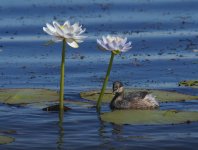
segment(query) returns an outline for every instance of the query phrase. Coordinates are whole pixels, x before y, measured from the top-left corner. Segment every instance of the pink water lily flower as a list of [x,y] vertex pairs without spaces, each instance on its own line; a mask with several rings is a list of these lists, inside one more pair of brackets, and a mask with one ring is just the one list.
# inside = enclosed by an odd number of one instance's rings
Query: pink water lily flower
[[97,44],[98,44],[100,48],[114,52],[116,54],[121,52],[125,52],[132,48],[131,44],[133,43],[129,42],[127,44],[127,38],[123,38],[118,36],[112,36],[108,35],[105,37],[104,35],[101,40],[99,39],[97,39]]

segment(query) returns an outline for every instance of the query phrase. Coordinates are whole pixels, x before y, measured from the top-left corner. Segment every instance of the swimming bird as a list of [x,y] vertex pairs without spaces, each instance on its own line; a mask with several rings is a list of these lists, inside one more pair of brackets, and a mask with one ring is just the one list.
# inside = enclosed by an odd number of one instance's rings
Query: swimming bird
[[123,84],[119,81],[117,81],[113,83],[113,94],[115,95],[110,103],[110,108],[113,109],[155,109],[159,107],[159,103],[158,102],[153,95],[146,91],[139,91],[130,93],[127,95],[124,94],[124,89]]

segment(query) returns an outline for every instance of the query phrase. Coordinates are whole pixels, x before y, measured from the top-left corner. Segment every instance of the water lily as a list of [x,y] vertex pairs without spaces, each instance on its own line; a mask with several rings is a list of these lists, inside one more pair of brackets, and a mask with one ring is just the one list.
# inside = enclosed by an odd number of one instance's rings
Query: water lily
[[53,21],[52,25],[48,23],[46,23],[46,27],[43,27],[44,32],[45,32],[53,37],[52,40],[55,42],[63,42],[62,49],[62,53],[61,70],[60,88],[60,99],[59,97],[60,105],[60,110],[64,110],[64,105],[63,101],[64,97],[64,73],[65,55],[66,43],[73,48],[77,48],[79,47],[78,43],[82,43],[84,39],[86,37],[82,35],[85,31],[87,29],[82,29],[82,25],[79,25],[79,23],[74,23],[72,26],[69,21],[64,21],[66,22],[62,25],[55,21]]
[[111,36],[109,35],[105,37],[103,36],[101,40],[97,39],[97,42],[100,48],[102,48],[102,49],[111,51],[115,54],[119,54],[121,52],[125,52],[132,48],[131,46],[131,42],[128,42],[127,44],[127,38],[122,38],[118,36]]
[[43,30],[48,34],[53,36],[53,39],[51,39],[55,42],[63,41],[65,39],[67,44],[72,47],[74,48],[78,48],[79,47],[78,44],[79,43],[83,42],[83,39],[86,37],[84,36],[80,35],[84,33],[86,29],[82,29],[82,25],[79,25],[79,23],[74,23],[72,26],[69,21],[67,21],[62,25],[55,21],[53,21],[53,24],[46,23],[46,27],[43,27]]
[[118,36],[111,36],[109,35],[105,37],[103,35],[102,39],[97,39],[97,43],[100,48],[104,50],[111,51],[111,57],[109,63],[109,64],[106,75],[105,80],[104,80],[102,88],[97,102],[97,107],[98,111],[100,111],[101,103],[103,97],[108,81],[109,77],[113,62],[114,56],[121,53],[122,52],[126,52],[133,47],[130,45],[133,43],[129,42],[127,44],[127,38],[123,38]]

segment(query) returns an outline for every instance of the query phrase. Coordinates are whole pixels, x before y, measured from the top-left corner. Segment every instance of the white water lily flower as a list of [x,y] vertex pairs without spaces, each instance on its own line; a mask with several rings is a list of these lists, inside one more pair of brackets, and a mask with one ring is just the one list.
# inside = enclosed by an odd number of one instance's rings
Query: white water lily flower
[[125,52],[132,48],[131,44],[133,43],[129,42],[127,44],[127,38],[123,38],[116,36],[111,36],[109,35],[105,37],[103,36],[101,40],[97,39],[97,42],[99,46],[103,49],[111,51],[115,53],[116,54],[117,54],[121,52]]
[[85,36],[80,35],[84,33],[86,29],[82,29],[82,25],[79,25],[79,23],[74,23],[72,26],[69,21],[67,21],[62,25],[55,21],[53,21],[53,25],[46,23],[46,27],[43,27],[43,30],[48,34],[53,36],[53,41],[58,42],[63,40],[64,39],[65,39],[68,45],[74,48],[78,48],[79,47],[78,44],[79,43],[83,42],[83,39],[87,37]]

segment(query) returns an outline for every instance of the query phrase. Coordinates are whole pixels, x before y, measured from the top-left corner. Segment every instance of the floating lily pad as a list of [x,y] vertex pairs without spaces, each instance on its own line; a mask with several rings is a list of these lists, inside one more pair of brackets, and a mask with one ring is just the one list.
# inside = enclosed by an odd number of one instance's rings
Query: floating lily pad
[[117,124],[123,124],[142,125],[150,125],[169,124],[188,123],[198,121],[198,112],[185,112],[173,110],[164,111],[154,110],[116,110],[116,111],[104,113],[101,115],[101,119],[106,122],[109,122]]
[[195,88],[198,88],[198,80],[187,80],[179,82],[179,86],[187,86]]
[[4,136],[0,135],[0,144],[7,144],[13,142],[15,139],[11,137],[7,136]]
[[57,91],[46,89],[0,89],[0,101],[1,103],[10,104],[26,104],[38,102],[55,101],[59,100],[58,99],[58,95]]
[[82,106],[86,107],[90,107],[94,105],[88,102],[76,101],[68,101],[70,100],[66,101],[66,105],[68,102],[70,104]]
[[[147,91],[151,93],[155,96],[157,97],[155,98],[161,102],[173,102],[187,100],[198,100],[198,96],[194,96],[180,93],[176,92],[167,91],[161,90],[154,90],[138,89],[126,89],[126,94],[127,92],[144,91],[142,90]],[[85,92],[81,92],[80,94],[81,98],[83,98],[89,100],[97,101],[98,97],[99,97],[100,91],[89,91]],[[103,98],[102,102],[104,102],[109,103],[112,99],[114,95],[113,95],[111,90],[106,90],[106,91]]]

